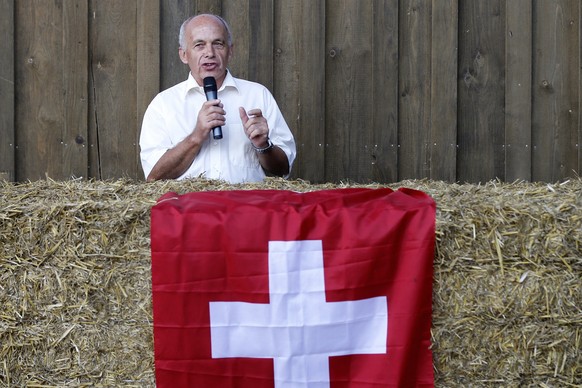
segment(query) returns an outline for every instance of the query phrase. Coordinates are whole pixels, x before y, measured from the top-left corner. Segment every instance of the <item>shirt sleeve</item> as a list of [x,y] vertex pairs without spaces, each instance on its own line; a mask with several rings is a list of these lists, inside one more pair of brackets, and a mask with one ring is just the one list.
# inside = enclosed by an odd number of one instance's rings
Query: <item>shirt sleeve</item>
[[296,146],[294,137],[281,112],[276,101],[270,92],[265,88],[266,97],[268,109],[267,118],[270,130],[269,137],[273,144],[277,146],[283,150],[287,156],[289,165],[289,172],[291,172],[293,163],[296,156]]
[[165,152],[173,146],[168,135],[164,131],[165,125],[159,95],[150,103],[145,113],[142,124],[140,136],[140,159],[145,178],[148,176],[155,165]]

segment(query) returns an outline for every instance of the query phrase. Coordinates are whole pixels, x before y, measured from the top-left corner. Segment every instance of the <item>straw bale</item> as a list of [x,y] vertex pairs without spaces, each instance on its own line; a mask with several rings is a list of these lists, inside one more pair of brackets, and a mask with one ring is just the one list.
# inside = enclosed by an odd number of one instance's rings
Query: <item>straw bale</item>
[[268,188],[303,192],[342,187],[406,187],[423,190],[437,201],[436,238],[432,336],[436,385],[444,387],[471,386],[528,386],[547,387],[582,386],[582,180],[576,179],[556,184],[494,181],[481,185],[457,184],[429,181],[404,181],[389,185],[312,185],[308,182],[271,179],[259,185],[233,185],[201,179],[182,182],[171,181],[148,183],[127,180],[59,182],[48,180],[17,184],[0,181],[0,386],[58,387],[65,386],[154,386],[149,230],[149,213],[157,198],[169,191],[184,193],[194,191]]

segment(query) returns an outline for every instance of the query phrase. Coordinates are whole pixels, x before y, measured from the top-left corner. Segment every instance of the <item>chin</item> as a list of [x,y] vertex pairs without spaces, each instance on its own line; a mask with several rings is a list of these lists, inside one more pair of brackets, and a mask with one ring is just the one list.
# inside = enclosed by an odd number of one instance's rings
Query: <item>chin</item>
[[217,78],[223,77],[226,73],[227,72],[221,69],[215,69],[217,70],[208,71],[204,71],[200,73],[202,75],[202,79],[203,78],[210,76]]

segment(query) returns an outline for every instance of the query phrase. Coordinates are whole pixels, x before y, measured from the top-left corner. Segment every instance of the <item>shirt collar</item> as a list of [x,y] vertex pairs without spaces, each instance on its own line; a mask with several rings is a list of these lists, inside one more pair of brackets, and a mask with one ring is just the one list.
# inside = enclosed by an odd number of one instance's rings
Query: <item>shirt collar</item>
[[[204,94],[204,90],[203,86],[200,86],[193,77],[191,73],[189,73],[186,83],[185,94],[189,93],[193,90],[199,93]],[[238,91],[238,88],[235,79],[231,74],[231,72],[227,70],[227,73],[222,85],[218,91],[221,91],[227,88],[232,88]]]

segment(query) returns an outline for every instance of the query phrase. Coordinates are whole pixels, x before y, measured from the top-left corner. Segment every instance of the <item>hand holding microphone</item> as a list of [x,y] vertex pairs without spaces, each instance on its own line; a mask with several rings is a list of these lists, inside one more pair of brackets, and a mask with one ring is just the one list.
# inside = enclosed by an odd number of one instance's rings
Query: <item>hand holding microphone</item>
[[[217,99],[217,87],[215,78],[211,76],[205,77],[203,81],[205,93],[207,100],[213,100]],[[213,137],[215,139],[223,139],[222,130],[220,126],[219,126],[212,129]]]

